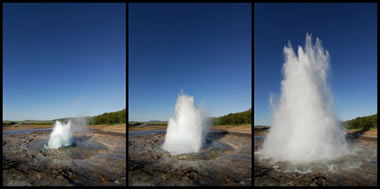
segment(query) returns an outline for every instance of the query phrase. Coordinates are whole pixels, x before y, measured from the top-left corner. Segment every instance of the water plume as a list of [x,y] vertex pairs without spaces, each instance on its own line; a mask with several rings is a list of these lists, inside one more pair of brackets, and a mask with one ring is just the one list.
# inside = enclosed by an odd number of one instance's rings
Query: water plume
[[207,134],[208,124],[208,120],[206,116],[204,111],[195,107],[194,100],[193,96],[189,96],[182,94],[178,96],[177,101],[175,107],[175,113],[174,117],[170,118],[168,122],[168,126],[166,134],[164,143],[162,148],[167,151],[174,155],[179,154],[192,153],[199,152],[205,140],[205,135]]
[[[281,95],[277,103],[273,104],[272,121],[272,125],[266,139],[260,152],[264,157],[270,157],[276,161],[284,160],[294,163],[305,163],[323,160],[330,160],[345,155],[348,151],[344,132],[336,120],[333,110],[333,99],[327,84],[327,75],[330,61],[329,54],[323,47],[321,41],[317,38],[315,44],[312,44],[312,35],[306,34],[305,47],[298,46],[298,57],[295,53],[290,43],[284,47],[285,62],[283,66],[284,79],[281,83]],[[270,101],[274,102],[271,96]]]
[[66,147],[71,146],[73,142],[72,139],[72,124],[70,119],[66,124],[59,121],[56,121],[54,128],[50,136],[50,138],[48,142],[48,146],[46,147],[50,148],[57,149]]

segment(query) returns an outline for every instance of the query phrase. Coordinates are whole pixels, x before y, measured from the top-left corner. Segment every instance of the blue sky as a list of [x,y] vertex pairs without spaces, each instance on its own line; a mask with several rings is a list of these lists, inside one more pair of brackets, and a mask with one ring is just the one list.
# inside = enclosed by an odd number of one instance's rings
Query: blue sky
[[22,120],[29,119],[44,120],[72,116],[96,115],[101,113],[120,110],[126,107],[126,3],[110,3],[106,4],[94,3],[86,4],[79,3],[65,4],[57,3],[45,4],[35,3],[31,4],[17,3],[4,3],[3,9],[3,120]]
[[269,125],[271,121],[269,98],[270,93],[280,96],[280,83],[283,78],[282,67],[284,61],[283,50],[289,39],[295,49],[299,45],[304,46],[306,32],[312,32],[314,43],[317,36],[322,40],[324,48],[329,51],[331,59],[329,77],[329,85],[334,97],[335,111],[339,120],[346,120],[361,116],[377,113],[377,37],[376,4],[372,3],[336,4],[290,3],[286,4],[266,3],[255,4],[254,11],[254,118],[255,125]]
[[129,16],[128,20],[129,28],[128,54],[129,62],[128,68],[129,86],[129,108],[128,106],[129,120],[137,121],[160,120],[167,120],[173,115],[177,96],[182,89],[186,95],[194,96],[195,103],[198,107],[203,106],[210,116],[219,116],[234,112],[246,111],[251,107],[251,86],[252,82],[251,53],[251,3],[236,3],[232,4],[224,3],[217,4],[213,3],[152,3],[130,3],[129,8]]

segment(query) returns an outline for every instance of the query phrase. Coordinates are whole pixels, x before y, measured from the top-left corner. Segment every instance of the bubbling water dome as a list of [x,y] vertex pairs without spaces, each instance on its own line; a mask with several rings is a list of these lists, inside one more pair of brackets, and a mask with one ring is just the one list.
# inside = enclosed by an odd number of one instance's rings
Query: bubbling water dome
[[55,126],[50,136],[50,138],[48,142],[48,148],[57,149],[66,147],[71,146],[73,142],[72,139],[72,129],[71,120],[69,120],[67,124],[61,123],[60,121],[56,121]]
[[281,95],[278,104],[272,104],[273,108],[272,117],[272,125],[262,148],[259,153],[265,157],[280,161],[284,160],[294,163],[306,163],[325,160],[331,160],[342,156],[348,153],[348,149],[343,129],[338,125],[333,110],[333,99],[327,84],[327,73],[329,66],[329,53],[322,46],[321,41],[317,38],[315,44],[312,44],[312,35],[306,34],[305,48],[298,46],[298,57],[295,53],[290,43],[284,49],[285,62],[283,68],[284,78],[281,84]]
[[168,126],[166,134],[164,143],[162,148],[167,151],[174,155],[180,154],[191,153],[199,152],[202,146],[206,134],[207,126],[207,119],[202,109],[197,109],[195,106],[193,96],[187,96],[183,94],[178,96],[175,108],[175,116],[169,119]]

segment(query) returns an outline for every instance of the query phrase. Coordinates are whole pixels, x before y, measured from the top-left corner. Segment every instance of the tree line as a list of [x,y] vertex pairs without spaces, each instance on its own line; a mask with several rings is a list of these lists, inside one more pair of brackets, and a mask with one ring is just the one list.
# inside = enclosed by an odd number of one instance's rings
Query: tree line
[[347,129],[357,129],[368,130],[372,128],[377,128],[377,114],[375,114],[373,115],[361,117],[358,117],[354,119],[343,122],[343,126]]
[[112,124],[117,124],[126,123],[126,109],[122,109],[124,110],[114,112],[104,113],[100,115],[91,117],[89,120],[89,124],[92,125]]
[[235,113],[230,113],[230,114],[215,118],[212,118],[213,125],[229,125],[248,124],[252,124],[252,112],[251,107],[249,110],[241,112]]

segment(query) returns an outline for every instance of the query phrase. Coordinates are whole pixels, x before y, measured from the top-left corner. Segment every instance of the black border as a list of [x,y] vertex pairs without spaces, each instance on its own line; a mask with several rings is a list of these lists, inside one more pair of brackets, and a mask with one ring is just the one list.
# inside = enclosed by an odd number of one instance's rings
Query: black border
[[[128,41],[128,11],[129,7],[128,6],[129,2],[140,3],[146,2],[147,3],[170,3],[168,2],[177,3],[235,3],[246,3],[251,2],[251,47],[252,51],[251,56],[251,67],[252,71],[251,76],[251,91],[252,89],[251,98],[251,108],[254,110],[254,57],[254,7],[255,3],[296,3],[294,2],[303,3],[367,3],[377,3],[377,15],[376,19],[378,20],[378,9],[379,11],[378,1],[374,0],[361,0],[363,1],[355,0],[335,0],[329,1],[325,0],[312,0],[308,1],[302,0],[283,0],[285,1],[277,0],[235,0],[237,1],[230,0],[208,1],[196,0],[186,1],[182,0],[178,1],[162,0],[163,1],[141,0],[134,0],[112,1],[94,1],[86,0],[76,1],[70,0],[53,2],[45,1],[41,1],[15,0],[13,1],[3,1],[0,8],[3,12],[3,3],[67,3],[122,3],[122,2],[126,3],[126,74],[126,113],[127,122],[129,117],[128,110],[129,99],[128,97],[129,93],[128,80]],[[377,24],[377,28],[378,36],[377,41],[379,41],[379,27]],[[254,112],[252,115],[253,120],[252,127],[254,127]],[[3,23],[1,25],[1,34],[3,31]],[[253,154],[253,142],[251,139],[252,145],[252,156]],[[1,50],[0,54],[3,58],[3,51]],[[3,74],[3,66],[1,66],[1,73]],[[254,128],[252,132],[252,140],[254,135]],[[254,177],[251,181],[254,187]],[[1,37],[1,42],[3,42],[3,34]],[[379,77],[377,75],[377,81],[379,81]],[[0,97],[4,97],[2,92]],[[3,75],[0,79],[3,81]],[[1,59],[1,63],[3,63],[3,59]],[[1,98],[1,102],[3,102],[3,98]],[[3,92],[3,87],[0,88]],[[377,101],[378,106],[380,101]],[[4,114],[1,114],[2,119]],[[3,82],[0,83],[3,86]],[[251,159],[254,159],[253,155]],[[1,19],[1,24],[3,20]],[[2,45],[1,49],[4,47]],[[126,182],[128,183],[128,179]],[[377,47],[378,49],[378,42]],[[3,16],[3,14],[0,15]],[[2,140],[2,134],[1,137]]]

